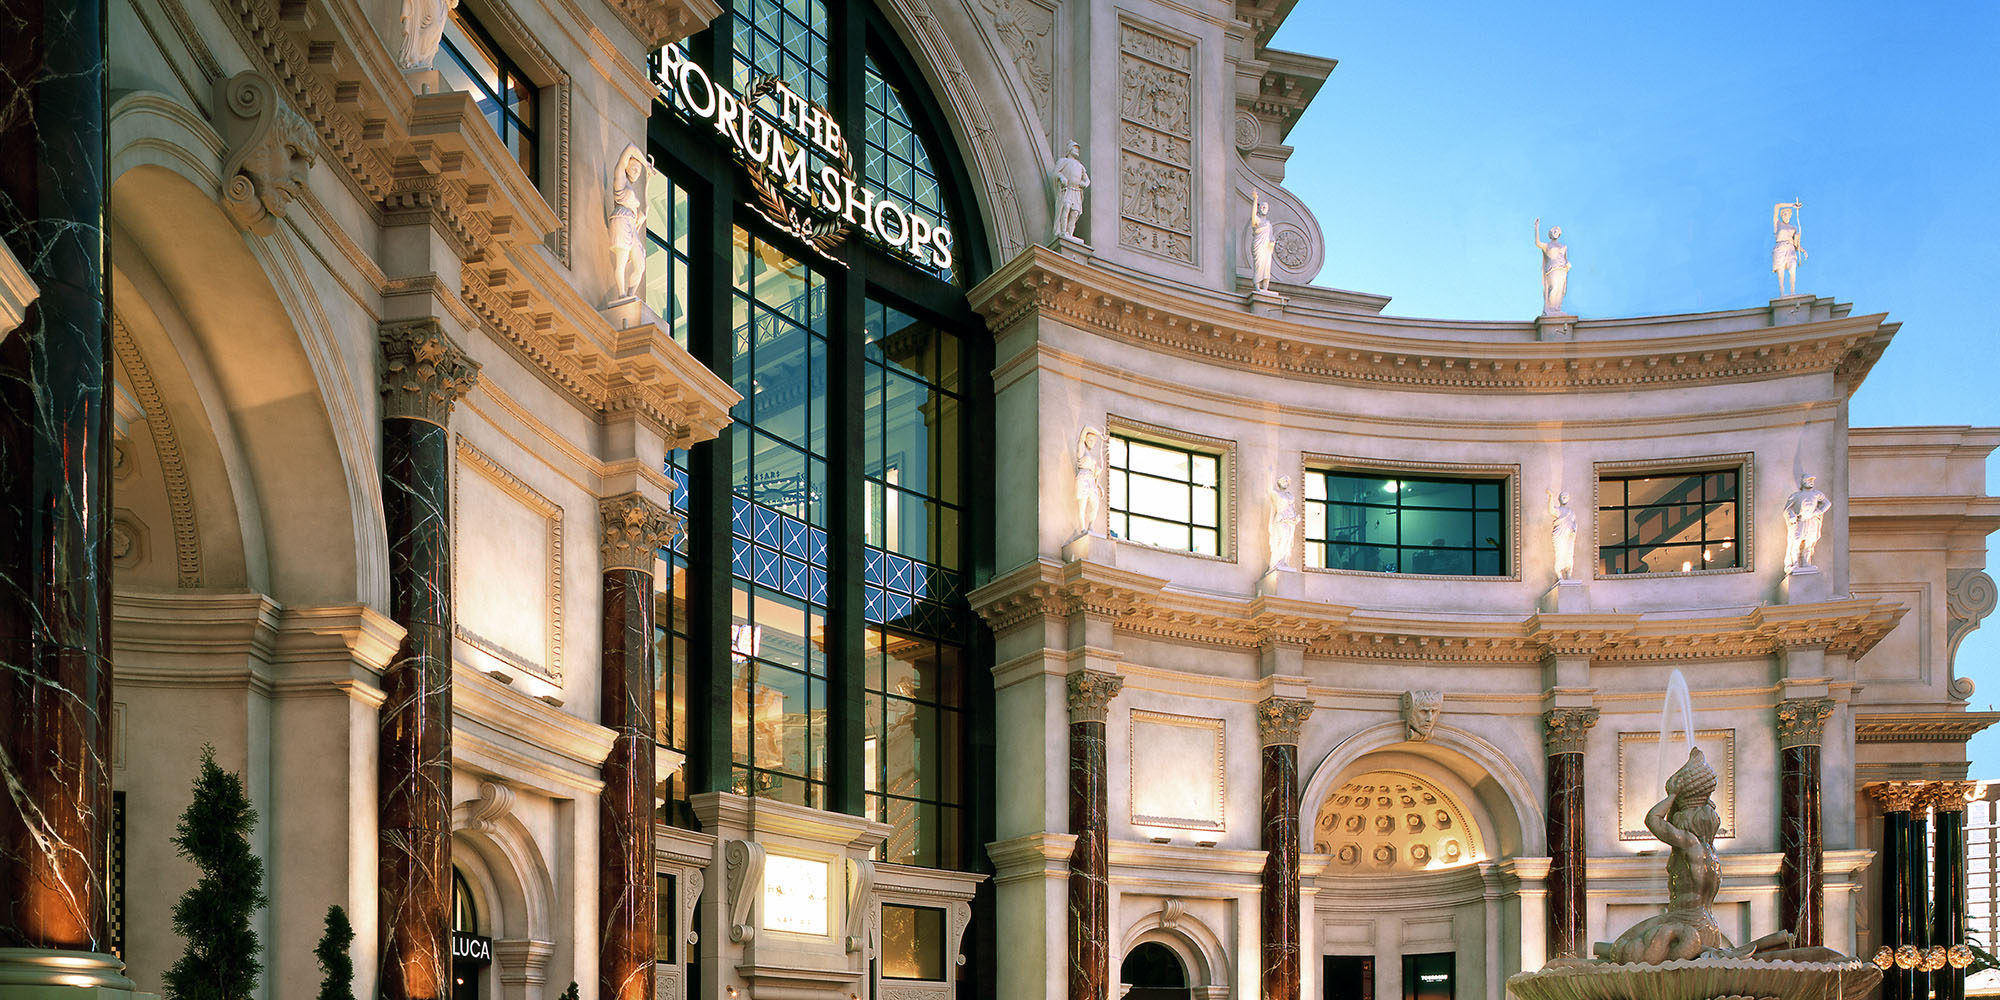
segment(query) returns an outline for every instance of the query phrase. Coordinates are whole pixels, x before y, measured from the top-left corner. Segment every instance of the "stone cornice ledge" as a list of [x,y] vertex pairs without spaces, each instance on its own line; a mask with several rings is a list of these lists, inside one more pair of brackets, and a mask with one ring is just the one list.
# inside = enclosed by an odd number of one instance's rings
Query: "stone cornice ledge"
[[2000,719],[2000,712],[1857,712],[1854,716],[1857,743],[1939,744],[1943,743],[1962,744]]
[[1169,640],[1253,648],[1272,643],[1296,644],[1322,657],[1483,663],[1536,662],[1554,654],[1607,660],[1736,659],[1767,655],[1789,646],[1809,644],[1859,657],[1888,634],[1908,609],[1890,598],[1858,597],[1812,604],[1729,609],[1706,617],[1653,617],[1637,614],[1532,614],[1516,619],[1439,620],[1309,601],[1264,597],[1240,598],[1170,589],[1166,581],[1086,561],[1059,563],[1045,558],[1020,566],[973,592],[969,601],[998,635],[1044,619],[1083,614],[1110,617],[1119,629]]
[[[1851,395],[1898,328],[1879,314],[1769,327],[1766,310],[1579,323],[1575,341],[1538,341],[1531,324],[1475,324],[1342,315],[1339,328],[1250,315],[1237,300],[1183,292],[1031,245],[971,291],[969,301],[997,335],[1036,314],[1150,348],[1171,350],[1215,363],[1298,379],[1434,391],[1505,393],[1609,391],[1831,374]],[[1463,330],[1466,339],[1439,338]]]
[[114,644],[119,660],[117,675],[121,681],[164,686],[247,685],[261,695],[280,696],[342,693],[372,707],[383,700],[376,678],[395,653],[404,629],[374,609],[358,604],[285,609],[267,595],[253,593],[123,592],[113,595]]
[[599,769],[615,740],[615,732],[523,694],[471,667],[455,663],[453,671],[453,763],[471,764],[515,779],[524,775],[539,780],[546,791],[564,790],[594,794],[602,789]]
[[1068,860],[1072,856],[1076,839],[1075,835],[1043,832],[1032,834],[986,844],[986,851],[995,868],[994,883],[1003,885],[1026,878],[1042,877],[1051,879],[1066,877],[1068,873]]

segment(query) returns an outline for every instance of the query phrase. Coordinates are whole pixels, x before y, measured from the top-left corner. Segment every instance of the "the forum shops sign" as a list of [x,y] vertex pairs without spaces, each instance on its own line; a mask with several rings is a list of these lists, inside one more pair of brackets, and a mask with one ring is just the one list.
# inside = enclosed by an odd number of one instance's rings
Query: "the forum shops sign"
[[663,101],[690,122],[711,127],[748,171],[757,195],[758,207],[770,220],[824,252],[839,242],[848,227],[857,227],[881,245],[923,266],[949,269],[953,259],[951,230],[937,221],[867,187],[857,179],[850,146],[834,116],[771,76],[760,76],[747,97],[720,86],[676,43],[662,48],[656,80]]

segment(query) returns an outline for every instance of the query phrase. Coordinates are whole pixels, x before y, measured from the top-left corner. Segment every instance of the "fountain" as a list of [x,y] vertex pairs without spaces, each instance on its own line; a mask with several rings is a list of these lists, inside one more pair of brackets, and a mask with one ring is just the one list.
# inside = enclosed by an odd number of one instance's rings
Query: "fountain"
[[1665,911],[1628,929],[1614,941],[1597,943],[1593,958],[1559,957],[1538,971],[1510,976],[1506,987],[1514,1000],[1833,1000],[1862,1000],[1873,992],[1881,979],[1881,968],[1823,947],[1795,947],[1791,931],[1780,931],[1735,947],[1715,921],[1712,906],[1721,882],[1720,861],[1713,845],[1720,821],[1711,797],[1719,778],[1698,747],[1694,747],[1691,702],[1683,675],[1674,671],[1661,721],[1662,772],[1666,763],[1671,708],[1681,708],[1682,732],[1689,746],[1686,762],[1663,781],[1666,796],[1645,815],[1646,828],[1671,849],[1667,865],[1669,903]]

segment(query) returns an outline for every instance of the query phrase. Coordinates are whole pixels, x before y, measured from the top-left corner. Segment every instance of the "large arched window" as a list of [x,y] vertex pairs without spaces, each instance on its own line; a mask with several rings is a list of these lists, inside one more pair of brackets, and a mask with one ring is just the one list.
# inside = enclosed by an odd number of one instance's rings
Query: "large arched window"
[[[991,783],[972,780],[990,699],[987,640],[964,596],[985,565],[991,484],[962,458],[990,437],[990,349],[961,289],[988,271],[979,223],[939,110],[891,28],[869,4],[809,0],[737,0],[707,31],[662,56],[661,65],[694,64],[702,78],[654,105],[648,302],[693,354],[742,395],[725,434],[669,461],[688,532],[662,559],[658,606],[661,675],[656,694],[660,741],[688,754],[667,819],[686,823],[688,795],[723,790],[882,819],[895,829],[880,855],[887,861],[941,867],[969,866]],[[753,108],[761,123],[718,129],[706,83]],[[797,186],[781,170],[794,154],[813,160]],[[849,186],[830,206],[822,169]]]

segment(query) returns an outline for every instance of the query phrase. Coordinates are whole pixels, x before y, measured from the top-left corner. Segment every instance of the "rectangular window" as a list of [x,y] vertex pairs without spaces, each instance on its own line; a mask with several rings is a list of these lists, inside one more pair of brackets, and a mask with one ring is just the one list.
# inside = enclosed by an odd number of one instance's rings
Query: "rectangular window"
[[943,909],[884,903],[882,907],[882,956],[881,973],[884,978],[941,981],[945,978],[945,914]]
[[1111,536],[1160,547],[1211,556],[1220,555],[1222,500],[1220,482],[1222,462],[1221,455],[1175,445],[1162,444],[1114,433],[1107,445],[1110,495],[1108,506]]
[[689,243],[689,219],[690,203],[686,190],[664,174],[653,170],[647,186],[647,254],[644,297],[647,305],[667,324],[676,343],[688,347],[688,284],[691,266]]
[[1304,510],[1307,565],[1311,568],[1426,575],[1498,577],[1508,575],[1509,530],[1503,478],[1414,477],[1392,472],[1313,471],[1305,473]]
[[539,89],[517,66],[463,4],[453,6],[435,65],[451,89],[469,93],[512,156],[516,159],[532,184],[539,184],[537,143]]
[[1602,573],[1606,575],[1677,572],[1741,567],[1741,467],[1599,478],[1597,535]]

